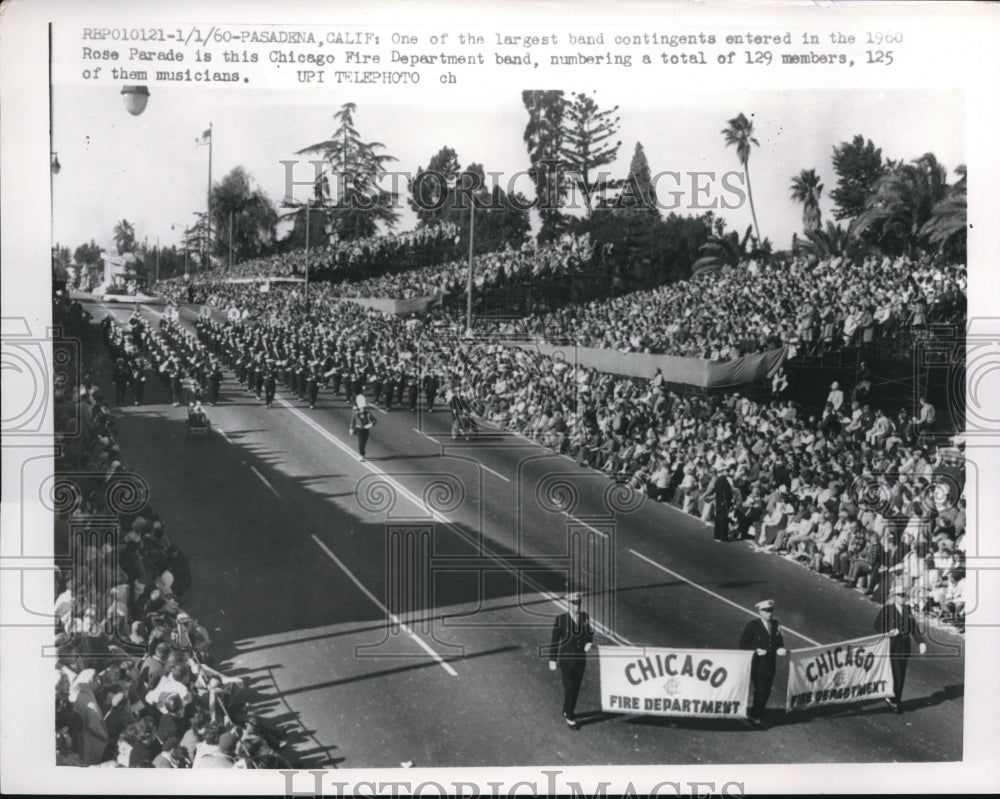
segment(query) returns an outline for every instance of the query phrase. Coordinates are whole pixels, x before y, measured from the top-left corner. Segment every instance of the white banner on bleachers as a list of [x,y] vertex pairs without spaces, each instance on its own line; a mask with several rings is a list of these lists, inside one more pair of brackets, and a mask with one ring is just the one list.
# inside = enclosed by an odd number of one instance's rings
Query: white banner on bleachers
[[822,646],[790,651],[786,709],[789,711],[882,698],[893,695],[893,687],[889,655],[889,637],[879,635]]
[[749,699],[751,652],[742,650],[678,649],[601,646],[599,652],[602,709],[607,712],[673,716],[745,718]]

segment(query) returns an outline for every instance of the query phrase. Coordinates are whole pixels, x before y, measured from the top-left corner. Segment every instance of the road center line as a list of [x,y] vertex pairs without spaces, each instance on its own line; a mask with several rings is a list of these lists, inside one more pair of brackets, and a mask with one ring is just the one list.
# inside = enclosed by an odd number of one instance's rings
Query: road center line
[[[380,475],[402,494],[431,515],[435,520],[448,526],[454,533],[467,542],[473,543],[468,535],[458,528],[446,517],[431,508],[393,478],[380,469],[366,461],[361,464],[370,471]],[[353,457],[358,458],[350,448],[324,428],[280,397],[276,396],[276,400],[283,406],[344,452]],[[546,591],[535,581],[519,573],[519,571],[505,562],[503,558],[491,554],[487,556],[502,567],[508,572],[517,576],[537,592],[554,599],[553,595]],[[594,628],[613,641],[625,645],[632,645],[625,638],[596,620],[592,620]]]
[[268,481],[255,467],[251,466],[251,471],[263,482],[276,497],[281,498],[279,493],[275,489]]
[[216,426],[215,428],[223,437],[228,443],[232,444],[232,442],[229,438],[225,431],[220,427]]
[[316,535],[312,533],[311,537],[359,589],[377,606],[383,611],[390,620],[411,637],[447,671],[451,676],[458,676],[456,671],[436,652],[421,638],[417,635],[382,603],[347,567]]
[[[628,549],[632,554],[656,568],[677,578],[727,604],[754,617],[759,615],[755,612],[703,586],[699,585],[688,578],[652,560],[633,549]],[[819,642],[782,624],[782,629],[815,646],[823,646]]]
[[439,442],[433,438],[416,427],[411,427],[412,430],[433,443],[438,444]]
[[507,477],[477,461],[475,461],[481,468],[497,477],[502,480],[509,483],[510,479]]

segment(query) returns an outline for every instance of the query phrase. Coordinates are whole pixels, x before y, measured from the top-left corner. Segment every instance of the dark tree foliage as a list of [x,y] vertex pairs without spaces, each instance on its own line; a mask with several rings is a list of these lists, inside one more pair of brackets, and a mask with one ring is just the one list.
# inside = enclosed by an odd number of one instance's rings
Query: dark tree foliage
[[338,124],[330,139],[316,143],[300,150],[296,154],[320,155],[331,170],[317,181],[319,197],[324,204],[334,232],[340,240],[349,240],[376,235],[380,223],[391,229],[399,218],[395,208],[396,194],[383,188],[380,183],[386,174],[386,163],[397,160],[394,156],[380,152],[386,148],[381,142],[364,140],[355,126],[354,119],[356,104],[346,102],[334,116]]
[[616,160],[621,141],[615,139],[620,127],[620,118],[616,115],[618,106],[602,110],[590,95],[582,93],[574,93],[572,102],[566,102],[563,114],[562,144],[559,151],[561,167],[570,183],[583,198],[587,218],[592,215],[596,202],[608,189],[620,185],[601,169],[610,165]]
[[875,147],[870,139],[866,141],[862,135],[858,134],[849,142],[843,142],[833,148],[832,162],[834,170],[838,177],[837,187],[830,192],[830,197],[836,204],[833,213],[836,220],[852,219],[860,215],[876,182],[886,173],[886,165],[883,161],[881,149]]
[[214,253],[225,260],[228,256],[231,223],[234,263],[261,255],[274,247],[278,217],[276,209],[265,193],[258,187],[254,186],[251,178],[243,167],[238,166],[212,187],[212,226],[214,234]]
[[641,142],[637,141],[630,165],[628,176],[622,185],[620,193],[613,203],[614,207],[623,209],[632,208],[649,212],[656,217],[660,215],[650,167]]
[[525,129],[524,138],[530,161],[529,176],[535,187],[541,225],[538,239],[541,244],[558,237],[565,228],[566,224],[560,209],[567,190],[567,179],[561,167],[561,157],[565,103],[564,94],[561,90],[527,90],[522,93],[522,100],[528,112],[528,122]]

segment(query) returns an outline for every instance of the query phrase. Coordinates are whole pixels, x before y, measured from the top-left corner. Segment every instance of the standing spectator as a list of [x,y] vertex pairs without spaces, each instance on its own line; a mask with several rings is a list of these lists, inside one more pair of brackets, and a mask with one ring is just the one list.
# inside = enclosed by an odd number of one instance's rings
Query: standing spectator
[[714,483],[711,494],[714,499],[714,541],[729,541],[730,512],[733,498],[733,487],[730,481],[730,475],[731,469],[726,469],[719,472]]
[[84,766],[98,765],[102,761],[108,740],[108,734],[103,718],[103,713],[96,698],[93,686],[96,674],[94,669],[90,668],[82,671],[73,679],[69,689],[69,701],[82,720],[80,746],[80,758]]
[[840,409],[844,402],[844,394],[839,385],[839,382],[835,381],[831,384],[830,391],[825,401],[830,404],[835,412],[839,413]]
[[936,419],[936,411],[933,405],[929,401],[925,393],[920,399],[920,405],[917,416],[915,418],[915,431],[918,436],[933,431]]

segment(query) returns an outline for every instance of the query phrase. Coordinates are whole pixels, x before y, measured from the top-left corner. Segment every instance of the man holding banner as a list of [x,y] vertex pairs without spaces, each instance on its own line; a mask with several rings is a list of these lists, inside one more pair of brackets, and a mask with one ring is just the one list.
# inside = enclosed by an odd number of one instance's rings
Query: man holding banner
[[773,617],[774,599],[765,599],[755,604],[759,618],[747,623],[739,640],[739,648],[746,650],[755,650],[751,665],[751,678],[753,689],[753,700],[747,714],[750,723],[760,729],[766,729],[762,716],[767,705],[776,669],[776,656],[786,654],[780,625]]
[[586,665],[586,653],[591,649],[594,635],[588,614],[581,610],[582,600],[580,593],[574,592],[567,595],[568,612],[557,616],[553,626],[551,643],[548,649],[549,669],[554,671],[558,668],[562,677],[563,693],[562,715],[568,726],[573,729],[578,729],[575,713],[576,702],[581,687]]
[[893,696],[884,699],[897,714],[902,712],[901,701],[907,666],[911,651],[910,637],[917,643],[920,654],[926,653],[926,644],[909,606],[906,602],[906,588],[898,582],[891,592],[891,601],[884,606],[875,620],[874,629],[878,632],[889,636],[889,654],[893,683]]

